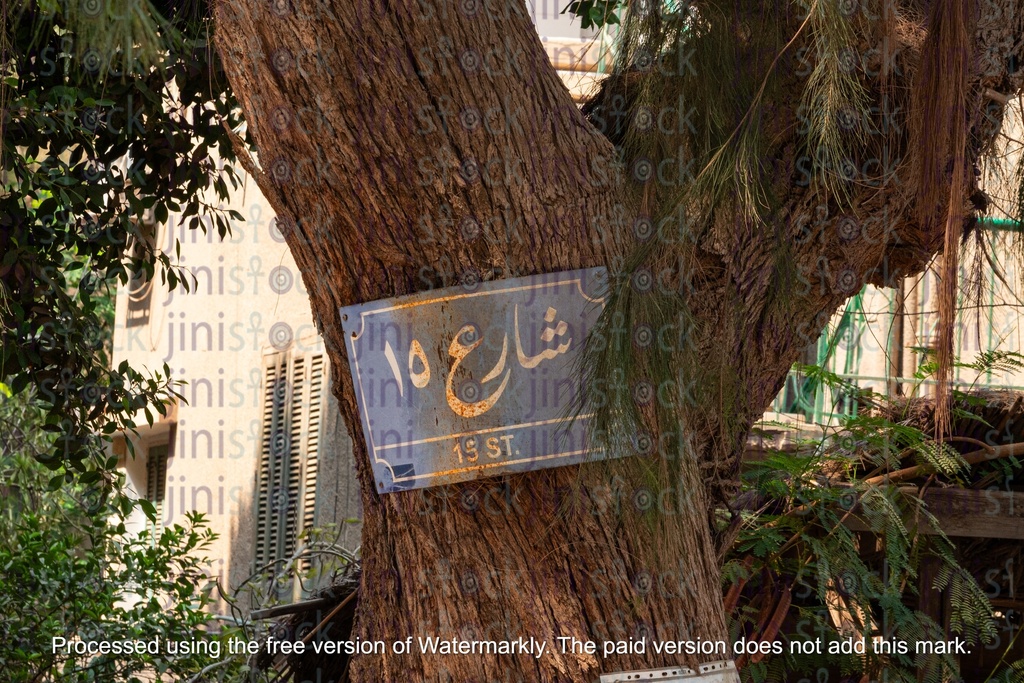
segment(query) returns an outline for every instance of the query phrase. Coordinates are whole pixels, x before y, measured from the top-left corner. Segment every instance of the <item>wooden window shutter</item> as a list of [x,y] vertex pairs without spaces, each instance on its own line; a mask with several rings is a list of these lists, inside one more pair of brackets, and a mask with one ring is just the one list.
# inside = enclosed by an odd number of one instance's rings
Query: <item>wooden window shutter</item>
[[161,529],[164,515],[164,503],[166,491],[168,444],[150,446],[147,453],[146,468],[146,499],[155,507],[155,522],[148,522],[147,525],[154,539]]
[[290,401],[288,417],[288,440],[287,459],[282,464],[282,477],[279,486],[285,498],[279,502],[279,532],[282,539],[282,557],[291,557],[296,549],[298,510],[301,492],[302,438],[302,427],[304,408],[304,397],[306,362],[302,356],[292,360],[290,376]]
[[[305,448],[302,458],[301,472],[302,482],[301,509],[298,519],[300,532],[314,527],[316,523],[317,480],[321,438],[323,402],[324,398],[323,391],[325,363],[325,355],[319,354],[310,357],[308,370],[307,397],[306,403]],[[305,558],[302,563],[303,569],[308,569],[311,563]]]
[[[150,318],[152,294],[154,286],[153,282],[144,270],[135,270],[132,274],[128,284],[128,303],[125,323],[126,327],[132,327],[149,324]],[[139,225],[140,236],[131,238],[129,249],[132,258],[144,258],[147,249],[143,242],[151,249],[156,245],[159,228],[153,217],[152,209],[149,209]]]
[[287,377],[287,358],[283,353],[271,357],[264,369],[265,375],[262,415],[261,449],[259,456],[255,560],[257,567],[262,567],[279,558],[277,525],[273,524],[278,497],[276,488],[280,475],[281,456],[287,450],[285,426],[285,409],[288,390]]
[[[284,353],[270,358],[265,368],[266,378],[263,408],[261,449],[259,462],[257,494],[257,519],[255,559],[257,568],[293,556],[298,547],[299,534],[315,524],[317,460],[320,438],[325,358],[322,354],[290,357]],[[304,560],[300,566],[308,569],[309,563]]]

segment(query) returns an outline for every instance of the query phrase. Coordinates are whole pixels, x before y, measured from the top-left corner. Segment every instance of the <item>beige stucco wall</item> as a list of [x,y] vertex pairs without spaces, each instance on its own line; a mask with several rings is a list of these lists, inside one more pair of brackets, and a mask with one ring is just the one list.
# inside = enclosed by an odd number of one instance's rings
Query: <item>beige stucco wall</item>
[[[171,225],[160,226],[158,244],[168,254],[176,253],[175,238],[181,244],[179,264],[196,277],[196,286],[188,294],[180,287],[172,293],[154,282],[148,324],[127,328],[128,292],[124,286],[118,293],[113,363],[126,359],[137,369],[160,370],[166,362],[174,379],[187,383],[179,389],[187,401],[179,404],[167,471],[164,525],[182,521],[184,513],[194,509],[207,515],[211,528],[221,536],[210,551],[212,576],[236,586],[251,571],[254,515],[253,496],[261,437],[264,356],[286,349],[295,354],[322,352],[322,343],[314,325],[302,281],[273,219],[274,213],[249,178],[229,205],[246,219],[232,224],[231,235],[222,242],[213,230],[206,234]],[[137,491],[145,491],[145,467],[143,462],[127,462],[126,469]],[[344,443],[324,443],[322,458],[350,457],[350,447]],[[142,430],[141,447],[165,439],[166,427]],[[335,499],[331,506],[351,518],[355,482],[339,504]],[[320,478],[328,474],[349,482],[354,476],[349,467],[339,472],[322,464]],[[349,547],[358,543],[357,527],[345,537]]]

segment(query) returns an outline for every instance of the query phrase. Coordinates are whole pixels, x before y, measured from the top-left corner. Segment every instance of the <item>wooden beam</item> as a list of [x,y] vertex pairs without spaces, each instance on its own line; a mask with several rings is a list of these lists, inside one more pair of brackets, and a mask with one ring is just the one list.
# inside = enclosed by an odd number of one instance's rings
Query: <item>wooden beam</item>
[[[972,466],[996,459],[1024,455],[1024,441],[1000,446],[986,446],[980,449],[963,455],[963,459],[967,464]],[[870,484],[897,483],[935,472],[934,468],[927,464],[923,464],[905,468],[866,479],[863,483]],[[974,441],[963,437],[951,437],[947,440]]]
[[282,605],[260,610],[254,610],[251,614],[251,619],[255,621],[278,618],[279,617],[318,609],[332,604],[333,600],[329,598],[318,598],[290,604]]
[[544,49],[552,65],[558,70],[563,71],[597,73],[608,60],[608,49],[594,39],[583,40],[555,39],[550,38],[543,41]]
[[[928,509],[936,518],[940,529],[948,536],[1001,539],[1024,540],[1024,495],[1005,491],[946,488],[942,489],[928,489],[923,497]],[[866,531],[869,527],[856,518],[856,513],[847,518],[847,526],[858,531]],[[920,530],[927,535],[937,533],[929,525],[923,524]],[[917,495],[918,487],[901,487],[901,491]],[[914,518],[906,518],[903,523],[911,525],[915,522]]]

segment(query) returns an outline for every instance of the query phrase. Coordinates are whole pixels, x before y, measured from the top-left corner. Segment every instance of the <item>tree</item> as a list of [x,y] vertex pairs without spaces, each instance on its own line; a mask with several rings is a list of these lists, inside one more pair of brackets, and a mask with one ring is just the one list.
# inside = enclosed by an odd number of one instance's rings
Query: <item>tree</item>
[[[167,642],[190,642],[208,624],[211,584],[204,571],[204,553],[215,536],[206,527],[201,514],[190,514],[184,525],[140,532],[131,530],[127,510],[106,503],[102,486],[83,484],[64,485],[61,476],[54,487],[48,470],[36,460],[50,451],[56,435],[42,429],[45,415],[30,395],[15,397],[0,383],[0,476],[3,505],[0,509],[0,566],[5,567],[0,582],[0,632],[6,645],[0,655],[0,675],[11,681],[150,681],[154,672],[179,679],[202,668],[208,660],[208,653],[169,650]],[[86,644],[116,643],[116,650],[104,652],[77,650],[68,644],[77,638]]]
[[[601,412],[606,434],[639,430],[672,444],[660,457],[552,470],[423,494],[376,494],[361,438],[354,439],[364,504],[363,574],[355,637],[388,640],[408,635],[474,633],[625,639],[654,631],[662,638],[726,639],[717,557],[736,529],[718,513],[727,509],[746,435],[778,390],[789,368],[839,305],[866,282],[887,287],[920,270],[945,246],[945,282],[953,285],[957,247],[984,198],[975,190],[973,169],[997,131],[1006,97],[1020,91],[1024,14],[1014,2],[878,2],[632,3],[625,12],[615,71],[581,113],[550,67],[524,7],[517,2],[404,3],[258,2],[239,0],[215,5],[216,41],[260,158],[259,165],[236,149],[274,207],[304,279],[334,366],[334,390],[350,430],[361,433],[337,308],[453,284],[603,265],[613,272],[613,290],[603,318],[608,330],[620,313],[628,335],[640,324],[659,330],[683,317],[681,347],[635,351],[630,344],[588,348],[588,377],[607,379],[631,358],[620,396]],[[599,672],[678,663],[651,652],[606,657],[553,653],[541,659],[378,655],[355,657],[352,680],[588,680]],[[652,480],[684,495],[675,515],[593,514],[580,505],[558,508],[560,494],[625,501]],[[637,408],[631,389],[679,370],[693,385],[690,403]],[[453,501],[476,493],[516,500],[505,515],[488,516]],[[616,3],[584,2],[575,9],[600,21]],[[654,575],[657,590],[645,592],[636,578]],[[476,240],[474,225],[504,228]]]
[[[225,233],[228,216],[200,202],[208,185],[225,195],[233,173],[215,167],[210,157],[220,135],[231,152],[219,115],[200,106],[212,99],[229,108],[230,97],[208,69],[201,22],[164,8],[166,44],[127,54],[122,44],[134,45],[130,11],[111,22],[99,3],[61,7],[44,3],[9,3],[0,10],[0,131],[0,493],[1,633],[5,644],[0,664],[3,680],[141,680],[157,674],[179,678],[203,668],[210,652],[169,652],[166,641],[189,641],[210,622],[205,553],[213,537],[199,514],[158,533],[133,530],[129,515],[138,504],[155,521],[152,503],[135,501],[106,446],[116,432],[134,430],[137,421],[165,412],[167,399],[177,396],[167,368],[147,376],[125,364],[110,365],[114,288],[136,272],[189,288],[166,254],[157,254],[145,238],[144,221],[175,211]],[[53,640],[160,642],[159,647],[97,654],[53,647]],[[168,83],[175,87],[176,107],[164,108]]]
[[38,459],[69,482],[84,476],[84,483],[105,482],[109,494],[114,482],[103,447],[117,430],[134,430],[136,419],[152,420],[176,394],[167,368],[145,375],[124,363],[112,368],[108,352],[110,292],[133,275],[159,279],[171,289],[191,286],[187,275],[147,240],[145,222],[166,221],[171,211],[191,227],[227,232],[230,219],[240,217],[212,206],[202,192],[212,187],[214,198],[226,198],[229,182],[238,187],[232,168],[216,162],[233,158],[223,122],[232,122],[233,101],[207,43],[204,15],[195,8],[129,3],[122,5],[17,2],[0,10],[0,58],[4,64],[0,92],[2,143],[0,157],[0,377],[16,395],[33,387],[35,403],[45,409],[44,428],[60,435]]
[[[595,23],[622,19],[616,68],[582,112],[572,103],[544,54],[525,10],[517,1],[404,4],[237,0],[213,6],[220,55],[258,153],[259,166],[235,135],[232,148],[271,201],[305,281],[334,368],[334,390],[352,434],[360,433],[337,307],[441,286],[603,265],[612,271],[612,294],[596,338],[627,340],[587,346],[586,380],[617,381],[621,388],[599,414],[603,434],[641,434],[660,446],[656,454],[415,493],[376,495],[361,438],[355,439],[364,507],[363,576],[354,636],[370,640],[441,634],[627,639],[655,631],[660,638],[727,640],[717,564],[738,529],[729,509],[745,437],[804,346],[814,340],[836,307],[865,282],[891,286],[945,248],[945,273],[956,273],[956,247],[984,196],[975,191],[973,168],[998,130],[1006,99],[1021,90],[1022,11],[1010,0],[924,4],[914,1],[629,4],[582,0],[573,9]],[[9,22],[16,46],[36,46],[14,62],[15,103],[5,129],[5,160],[12,163],[0,233],[5,324],[4,367],[24,390],[34,373],[54,382],[63,367],[74,368],[75,389],[51,400],[53,418],[74,414],[72,435],[88,433],[89,417],[114,407],[129,411],[146,391],[124,391],[115,373],[90,374],[99,364],[75,342],[55,349],[48,330],[76,316],[44,295],[62,247],[93,250],[103,278],[126,277],[126,239],[146,209],[197,216],[196,188],[215,180],[207,140],[225,141],[238,122],[216,58],[203,49],[204,13],[153,5],[116,16],[153,18],[153,35],[175,48],[99,86],[81,75],[132,62],[134,46],[148,43],[123,20],[107,32],[95,13],[44,2],[54,24],[21,13]],[[599,672],[679,663],[649,651],[605,657],[554,652],[540,659],[393,655],[355,657],[352,680],[587,680]],[[102,93],[117,82],[120,95],[147,91],[144,132],[126,126],[81,126],[83,112],[115,113]],[[138,185],[110,181],[91,191],[87,169],[107,168],[126,153],[143,160]],[[634,400],[634,388],[678,378],[680,396],[648,405]],[[48,460],[71,479],[86,469],[79,438]],[[674,498],[666,515],[632,505],[633,495],[655,486]],[[635,349],[628,337],[641,329],[670,330],[672,344]],[[17,200],[44,190],[56,199],[37,216]],[[507,515],[481,513],[480,497],[508,504]],[[116,387],[98,407],[81,386]],[[168,112],[156,92],[190,108]],[[114,60],[90,57],[93,43]],[[64,72],[46,69],[59,52]],[[62,48],[69,29],[76,47]]]

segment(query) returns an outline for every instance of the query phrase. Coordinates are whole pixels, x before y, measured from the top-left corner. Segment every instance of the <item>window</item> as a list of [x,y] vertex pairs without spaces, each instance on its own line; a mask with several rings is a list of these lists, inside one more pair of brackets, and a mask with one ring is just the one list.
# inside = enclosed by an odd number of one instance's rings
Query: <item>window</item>
[[[145,269],[134,270],[128,285],[128,302],[125,327],[133,327],[149,323],[153,285]],[[147,252],[153,249],[156,242],[157,230],[157,225],[151,216],[152,212],[148,210],[140,225],[141,239],[133,237],[129,252],[131,258],[144,258]]]
[[[299,534],[315,524],[318,451],[321,439],[321,416],[323,411],[325,358],[322,354],[292,357],[288,354],[276,354],[270,358],[264,369],[265,376],[261,442],[256,496],[257,506],[255,562],[258,569],[274,561],[292,557],[297,549]],[[302,562],[302,568],[309,567],[309,562]]]
[[[783,413],[796,414],[800,413],[809,414],[813,412],[815,400],[816,383],[799,372],[791,371],[787,376],[784,387],[776,401],[776,410]],[[818,352],[819,344],[817,341],[808,345],[802,352],[797,362],[803,365],[816,365],[818,361]]]
[[168,443],[159,445],[151,446],[148,450],[146,464],[146,498],[153,506],[155,510],[155,522],[148,522],[147,527],[154,539],[162,528],[164,516],[164,503],[166,492],[167,460],[168,454]]

